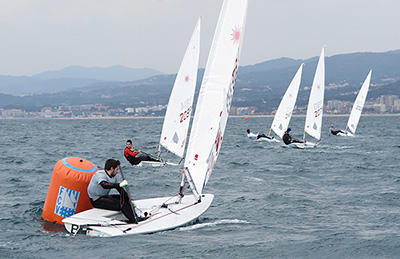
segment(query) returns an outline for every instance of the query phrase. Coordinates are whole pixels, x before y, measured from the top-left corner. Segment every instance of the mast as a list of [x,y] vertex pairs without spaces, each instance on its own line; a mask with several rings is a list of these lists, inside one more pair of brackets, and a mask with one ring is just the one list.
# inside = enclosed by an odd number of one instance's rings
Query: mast
[[247,0],[225,0],[223,3],[206,66],[197,104],[184,166],[184,171],[195,196],[200,199],[204,188],[211,174],[220,150],[232,100],[239,62],[240,53],[243,37],[244,28],[247,11]]

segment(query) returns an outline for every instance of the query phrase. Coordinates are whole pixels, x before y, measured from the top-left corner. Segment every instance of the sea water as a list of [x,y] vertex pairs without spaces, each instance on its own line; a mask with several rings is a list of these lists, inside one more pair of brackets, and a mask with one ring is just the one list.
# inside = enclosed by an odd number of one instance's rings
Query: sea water
[[[140,199],[172,195],[177,193],[180,181],[179,167],[167,167],[155,168],[130,166],[123,156],[126,139],[132,139],[135,147],[156,155],[162,122],[161,118],[60,120],[54,119],[32,120],[0,120],[0,257],[7,258],[238,258],[400,258],[400,116],[362,116],[355,137],[342,137],[330,135],[329,130],[330,124],[344,128],[347,121],[347,116],[334,117],[324,117],[323,122],[322,140],[317,148],[304,150],[286,147],[282,144],[252,141],[246,137],[246,129],[266,133],[273,118],[229,118],[220,155],[204,192],[216,195],[208,211],[192,224],[172,230],[151,234],[104,238],[89,237],[82,235],[70,236],[64,228],[41,220],[41,214],[55,163],[63,158],[72,156],[84,158],[101,167],[108,158],[121,159],[124,176],[128,180],[133,198]],[[293,137],[302,138],[305,117],[293,117],[290,125]]]

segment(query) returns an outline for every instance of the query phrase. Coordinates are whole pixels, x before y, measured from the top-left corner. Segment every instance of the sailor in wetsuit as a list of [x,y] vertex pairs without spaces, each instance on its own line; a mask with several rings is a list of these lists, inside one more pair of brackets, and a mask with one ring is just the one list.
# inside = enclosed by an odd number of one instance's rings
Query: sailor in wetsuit
[[127,160],[132,164],[130,165],[137,165],[142,161],[156,161],[161,162],[161,161],[154,158],[147,154],[144,153],[138,154],[142,151],[140,150],[134,152],[134,149],[132,147],[132,142],[131,140],[127,140],[126,145],[126,147],[124,151],[124,155]]
[[332,123],[330,129],[331,134],[336,135],[339,133],[346,134],[346,133],[341,130],[337,130],[333,125]]
[[250,129],[247,129],[247,131],[248,135],[247,133],[248,138],[252,139],[253,140],[257,140],[261,138],[264,138],[273,139],[273,137],[270,137],[264,134],[260,134],[258,131],[257,135],[251,132]]
[[[122,187],[128,186],[128,182],[124,180],[118,184],[116,177],[115,177],[118,172],[120,165],[120,161],[112,159],[108,159],[105,164],[104,170],[99,170],[93,175],[89,184],[87,190],[92,206],[96,208],[106,209],[118,211],[122,212],[128,220],[129,223],[136,223],[142,219],[137,217],[131,206],[129,197]],[[109,195],[110,190],[114,188],[121,194]]]
[[291,128],[288,128],[287,131],[285,131],[282,137],[283,142],[287,145],[288,145],[292,143],[306,143],[303,141],[301,141],[293,138],[290,134]]

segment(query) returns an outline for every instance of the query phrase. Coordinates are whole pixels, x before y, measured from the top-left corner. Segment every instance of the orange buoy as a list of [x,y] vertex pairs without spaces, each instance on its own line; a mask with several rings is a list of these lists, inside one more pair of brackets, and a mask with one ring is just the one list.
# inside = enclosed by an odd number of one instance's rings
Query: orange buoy
[[43,208],[42,219],[63,225],[62,220],[63,219],[79,212],[92,208],[87,192],[88,185],[93,175],[98,169],[95,165],[87,160],[75,157],[67,157],[57,162],[54,168],[45,203]]
[[245,117],[245,120],[248,120],[248,117]]

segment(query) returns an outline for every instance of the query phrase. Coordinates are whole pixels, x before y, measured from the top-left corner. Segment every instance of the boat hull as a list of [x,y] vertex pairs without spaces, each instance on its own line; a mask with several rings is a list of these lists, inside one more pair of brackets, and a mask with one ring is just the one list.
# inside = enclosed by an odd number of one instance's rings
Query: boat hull
[[354,137],[354,133],[353,135],[351,132],[348,132],[344,133],[338,133],[337,136],[352,137]]
[[89,236],[106,237],[119,236],[126,235],[151,233],[173,229],[187,224],[195,220],[205,212],[210,206],[215,195],[209,194],[203,194],[201,202],[197,203],[192,195],[184,196],[178,204],[178,197],[165,197],[139,200],[135,201],[137,207],[137,211],[143,212],[147,212],[148,216],[147,220],[141,221],[137,224],[130,224],[125,222],[126,219],[121,212],[94,208],[74,215],[63,220],[66,230],[72,234],[76,234],[82,232]]
[[294,147],[292,148],[307,149],[316,147],[318,143],[308,142],[304,143],[292,143],[288,146]]
[[255,141],[259,141],[266,142],[275,143],[280,142],[278,139],[274,138],[270,138],[260,137],[260,138]]
[[178,166],[178,164],[177,163],[167,162],[169,161],[165,162],[149,161],[142,161],[136,166],[143,167],[155,167],[168,166],[166,165],[171,166]]

